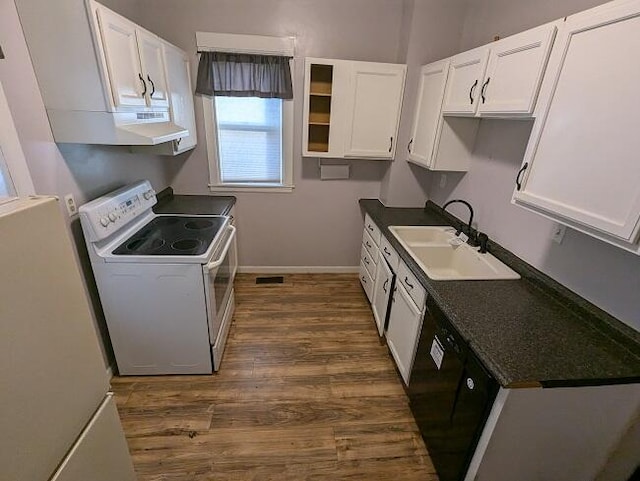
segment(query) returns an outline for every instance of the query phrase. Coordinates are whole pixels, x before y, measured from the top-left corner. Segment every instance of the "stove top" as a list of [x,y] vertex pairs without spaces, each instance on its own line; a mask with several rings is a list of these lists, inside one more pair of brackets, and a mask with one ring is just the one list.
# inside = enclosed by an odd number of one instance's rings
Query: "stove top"
[[153,219],[114,250],[112,255],[161,256],[197,256],[205,253],[218,232],[223,227],[226,217],[214,217],[160,216]]

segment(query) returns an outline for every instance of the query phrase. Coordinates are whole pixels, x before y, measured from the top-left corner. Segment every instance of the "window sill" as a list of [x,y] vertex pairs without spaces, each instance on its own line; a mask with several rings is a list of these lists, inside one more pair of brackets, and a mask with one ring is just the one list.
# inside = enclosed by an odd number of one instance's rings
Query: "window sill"
[[239,184],[209,184],[209,190],[212,192],[244,192],[267,193],[289,193],[293,191],[294,187],[293,185],[283,185],[279,184],[275,185]]

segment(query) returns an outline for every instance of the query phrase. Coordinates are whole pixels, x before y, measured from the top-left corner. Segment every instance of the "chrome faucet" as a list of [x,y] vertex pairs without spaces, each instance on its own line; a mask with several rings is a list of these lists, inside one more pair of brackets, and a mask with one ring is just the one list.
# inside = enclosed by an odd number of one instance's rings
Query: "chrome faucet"
[[[448,206],[454,203],[459,203],[463,204],[468,208],[470,213],[469,220],[467,226],[467,231],[466,233],[469,237],[469,243],[472,245],[478,245],[475,237],[472,233],[472,225],[474,214],[473,209],[469,202],[459,199],[455,199],[447,202],[442,206],[444,212]],[[456,231],[456,235],[459,235],[463,230],[462,226]]]

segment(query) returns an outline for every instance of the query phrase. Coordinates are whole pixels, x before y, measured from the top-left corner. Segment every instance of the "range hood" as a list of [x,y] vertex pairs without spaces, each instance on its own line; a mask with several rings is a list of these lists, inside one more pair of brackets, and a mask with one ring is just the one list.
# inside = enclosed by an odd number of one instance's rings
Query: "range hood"
[[[99,4],[88,0],[16,0],[16,5],[44,104],[55,141],[61,143],[143,146],[153,146],[189,136],[189,130],[171,121],[169,106],[133,105],[121,104],[115,101],[99,30],[95,10]],[[114,57],[133,78],[125,78],[124,88],[129,95],[141,87],[135,74],[140,65],[128,65],[133,61],[126,56],[130,54],[138,62],[137,37],[123,34],[121,39],[123,58]],[[123,22],[137,32],[143,29],[121,17]],[[147,31],[146,36],[157,40],[156,46],[163,42]],[[43,28],[43,18],[47,19],[47,28]]]
[[152,146],[189,136],[188,130],[170,121],[169,113],[165,111],[151,112],[132,112],[124,113],[58,110],[48,109],[47,111],[55,142],[113,145],[144,146]]

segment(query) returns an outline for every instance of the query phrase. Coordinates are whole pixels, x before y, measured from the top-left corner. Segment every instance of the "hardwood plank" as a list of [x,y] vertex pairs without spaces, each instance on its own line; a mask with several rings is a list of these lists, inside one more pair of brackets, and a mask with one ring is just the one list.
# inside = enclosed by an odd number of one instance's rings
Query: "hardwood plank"
[[236,279],[236,311],[220,373],[202,376],[114,377],[112,384],[139,481],[260,481],[341,480],[438,481],[412,416],[401,382],[387,348],[378,336],[370,308],[356,275],[285,275],[283,284],[255,284],[255,275],[241,274]]
[[417,457],[425,461],[428,455],[415,424],[409,423],[377,424],[369,424],[362,426],[349,427],[341,426],[335,428],[335,435],[337,447],[338,460],[342,461],[349,460],[409,457]]

